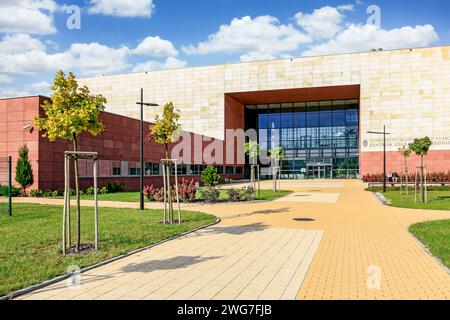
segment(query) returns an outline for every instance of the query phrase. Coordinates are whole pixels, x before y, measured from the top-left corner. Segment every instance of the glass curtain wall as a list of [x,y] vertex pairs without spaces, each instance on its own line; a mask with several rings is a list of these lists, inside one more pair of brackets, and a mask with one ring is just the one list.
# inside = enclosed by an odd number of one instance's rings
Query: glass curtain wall
[[338,100],[336,101],[326,101],[257,105],[246,106],[246,119],[247,129],[253,128],[258,130],[258,138],[262,150],[267,150],[281,145],[285,150],[285,158],[281,164],[283,179],[326,179],[359,178],[359,100]]

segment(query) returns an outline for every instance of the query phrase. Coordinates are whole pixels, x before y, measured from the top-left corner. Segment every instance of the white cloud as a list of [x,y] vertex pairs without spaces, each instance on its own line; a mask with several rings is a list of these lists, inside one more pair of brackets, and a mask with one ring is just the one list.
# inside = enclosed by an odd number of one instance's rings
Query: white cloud
[[21,32],[33,34],[38,34],[42,35],[55,33],[56,29],[54,25],[53,14],[57,8],[57,3],[53,0],[2,0],[0,3],[0,32],[8,33]]
[[10,76],[2,74],[0,74],[0,83],[10,83],[12,82],[12,78]]
[[152,0],[90,0],[91,6],[88,11],[91,14],[101,14],[110,16],[125,17],[151,17],[153,11],[154,5]]
[[22,34],[15,34],[5,35],[3,39],[0,42],[0,53],[21,53],[34,50],[41,51],[45,50],[45,45],[39,40],[31,37],[30,35],[21,33]]
[[71,45],[70,49],[66,52],[70,57],[72,66],[78,69],[82,73],[86,75],[90,75],[107,74],[122,70],[129,66],[126,60],[127,56],[131,51],[126,47],[116,49],[97,43],[81,44],[83,43],[76,43]]
[[261,16],[254,18],[246,16],[239,19],[237,18],[233,19],[229,25],[221,25],[217,33],[210,35],[207,41],[201,42],[196,46],[183,47],[183,51],[188,54],[199,54],[203,55],[213,53],[223,53],[230,54],[237,53],[242,54],[241,60],[248,60],[261,58],[276,57],[280,54],[298,49],[299,45],[305,43],[310,42],[310,38],[302,33],[291,25],[280,24],[277,18],[270,16]]
[[188,62],[172,57],[168,57],[164,63],[163,63],[156,61],[150,61],[143,63],[138,64],[133,68],[133,72],[143,72],[160,70],[169,69],[173,69],[182,68],[186,67],[187,63]]
[[32,89],[38,91],[49,91],[52,85],[49,83],[45,81],[41,81],[41,82],[34,83],[29,86]]
[[385,50],[403,48],[425,47],[439,40],[439,38],[432,25],[414,26],[416,27],[407,26],[388,30],[380,29],[373,25],[358,25],[352,24],[345,30],[340,33],[334,38],[324,43],[311,46],[303,55],[318,55],[367,51],[378,48],[382,48]]
[[155,56],[171,56],[173,57],[178,55],[178,52],[170,41],[161,39],[159,36],[149,36],[142,41],[133,51],[134,54],[142,55]]
[[72,44],[68,50],[53,54],[48,53],[44,44],[39,40],[24,34],[19,34],[15,35],[5,35],[0,42],[0,73],[25,74],[34,74],[46,71],[55,71],[59,69],[70,71],[70,70],[79,72],[83,75],[91,75],[111,73],[125,69],[129,66],[126,61],[130,51],[127,47],[113,48],[97,43],[78,43]]
[[27,91],[18,89],[11,87],[0,87],[0,98],[10,98],[17,97],[28,96],[31,94]]
[[353,10],[353,5],[344,5],[336,7],[327,6],[314,10],[311,14],[300,12],[298,12],[295,16],[298,25],[303,28],[303,30],[314,38],[315,40],[320,39],[330,38],[336,35],[342,28],[341,24],[345,18],[344,14],[340,13],[343,11]]

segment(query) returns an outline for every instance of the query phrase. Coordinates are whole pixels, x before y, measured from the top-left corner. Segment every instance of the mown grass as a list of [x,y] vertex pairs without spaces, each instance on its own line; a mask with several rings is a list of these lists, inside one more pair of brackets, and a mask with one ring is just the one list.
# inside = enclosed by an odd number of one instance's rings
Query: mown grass
[[436,221],[420,223],[414,225],[410,227],[410,232],[416,237],[429,249],[432,254],[443,262],[446,266],[450,268],[450,220],[442,220],[440,221]]
[[[162,210],[147,210],[143,212],[131,209],[100,208],[100,232],[99,236],[100,248],[99,252],[91,252],[79,254],[73,254],[63,257],[61,253],[61,223],[62,207],[55,206],[28,204],[14,204],[12,217],[7,216],[4,212],[5,203],[0,203],[0,296],[5,295],[12,291],[36,284],[66,273],[69,266],[85,267],[161,241],[179,234],[213,222],[217,219],[214,216],[196,212],[183,212],[182,217],[184,221],[181,225],[164,225],[160,223],[163,216]],[[92,244],[94,237],[92,208],[82,208],[82,244]],[[74,220],[72,229],[76,229]]]
[[[430,187],[428,193],[428,203],[415,202],[414,187],[410,188],[409,195],[403,194],[401,193],[399,188],[388,188],[387,193],[382,193],[383,190],[382,187],[371,187],[366,190],[368,191],[375,192],[379,192],[383,194],[387,200],[390,200],[390,206],[397,207],[416,209],[439,210],[450,210],[450,187]],[[420,200],[420,195],[418,191],[417,199]]]

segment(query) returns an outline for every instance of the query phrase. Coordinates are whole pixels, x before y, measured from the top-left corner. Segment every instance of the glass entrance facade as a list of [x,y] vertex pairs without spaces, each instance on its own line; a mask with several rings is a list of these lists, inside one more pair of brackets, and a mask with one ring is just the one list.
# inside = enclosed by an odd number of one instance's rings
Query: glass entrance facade
[[281,163],[281,174],[283,179],[326,179],[359,178],[359,100],[337,100],[335,101],[323,101],[257,105],[246,105],[245,118],[247,129],[257,129],[259,143],[263,151],[280,146],[285,149],[285,158]]

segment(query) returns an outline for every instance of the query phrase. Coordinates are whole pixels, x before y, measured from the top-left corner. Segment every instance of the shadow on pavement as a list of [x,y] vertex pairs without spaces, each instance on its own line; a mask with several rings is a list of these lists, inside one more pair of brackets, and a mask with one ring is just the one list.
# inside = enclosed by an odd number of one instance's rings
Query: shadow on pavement
[[153,260],[140,263],[133,263],[123,267],[121,270],[123,272],[137,272],[146,273],[151,272],[157,270],[172,270],[181,268],[207,261],[222,258],[214,256],[210,257],[192,256],[179,256],[161,260]]

